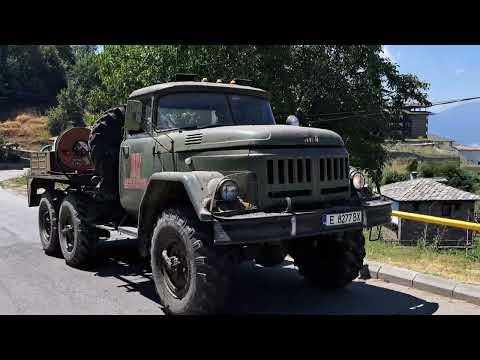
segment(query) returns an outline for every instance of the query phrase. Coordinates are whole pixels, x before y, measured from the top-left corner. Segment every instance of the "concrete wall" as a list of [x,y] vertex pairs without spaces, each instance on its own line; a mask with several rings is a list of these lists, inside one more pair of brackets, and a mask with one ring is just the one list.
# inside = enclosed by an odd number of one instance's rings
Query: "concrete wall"
[[[470,245],[472,235],[470,231],[440,225],[430,224],[408,220],[400,219],[398,226],[398,230],[397,235],[400,243],[404,245],[415,245],[420,239],[425,239],[429,242],[437,242],[441,246],[463,246]],[[435,216],[451,218],[468,221],[473,219],[474,205],[474,201],[460,201],[456,202],[444,201],[442,202],[439,201],[435,202],[400,202],[400,211],[418,213]],[[444,207],[451,209],[451,213],[447,216],[443,212]]]

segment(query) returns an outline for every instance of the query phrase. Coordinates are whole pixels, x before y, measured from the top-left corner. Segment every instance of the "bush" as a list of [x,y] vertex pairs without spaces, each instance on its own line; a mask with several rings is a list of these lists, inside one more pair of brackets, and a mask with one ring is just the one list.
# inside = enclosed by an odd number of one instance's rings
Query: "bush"
[[98,117],[97,115],[89,113],[85,113],[87,114],[84,114],[84,121],[87,127],[88,126],[92,126],[94,124]]
[[461,168],[459,164],[451,162],[422,162],[419,167],[419,175],[423,177],[445,177],[447,180],[447,185],[466,191],[474,192],[480,188],[480,180],[477,174],[468,170]]
[[409,172],[413,172],[418,170],[418,160],[416,159],[412,159],[406,167],[407,171]]
[[62,108],[56,107],[49,110],[47,114],[48,118],[48,130],[52,136],[57,136],[64,130],[73,125],[68,121],[68,114]]
[[398,172],[390,168],[385,168],[382,179],[382,185],[408,180],[410,176],[406,173],[404,173]]

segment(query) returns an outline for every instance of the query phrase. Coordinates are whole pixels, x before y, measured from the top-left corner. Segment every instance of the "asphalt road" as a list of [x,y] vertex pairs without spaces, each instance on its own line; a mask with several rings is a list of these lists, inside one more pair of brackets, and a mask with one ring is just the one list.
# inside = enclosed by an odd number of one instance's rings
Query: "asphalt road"
[[[99,250],[99,258],[96,265],[90,270],[79,270],[66,266],[63,259],[45,256],[42,252],[37,229],[37,208],[27,208],[25,197],[0,188],[0,314],[162,314],[154,288],[151,273],[142,266],[137,257],[133,241],[119,240],[105,243]],[[262,268],[252,263],[247,263],[238,269],[233,284],[232,299],[227,308],[228,313],[236,314],[409,314],[413,315],[448,314],[480,314],[479,306],[376,280],[356,281],[347,288],[331,292],[321,291],[311,287],[298,273],[290,262],[286,261],[283,265],[273,268]],[[11,172],[0,171],[0,180],[15,174]]]

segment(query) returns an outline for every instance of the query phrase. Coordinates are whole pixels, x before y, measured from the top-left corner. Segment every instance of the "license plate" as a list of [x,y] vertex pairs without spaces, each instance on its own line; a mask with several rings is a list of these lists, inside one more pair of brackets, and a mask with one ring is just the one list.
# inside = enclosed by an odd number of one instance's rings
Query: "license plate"
[[351,212],[332,214],[324,214],[323,217],[323,224],[327,226],[332,226],[349,224],[358,223],[362,222],[362,212],[360,211],[353,211],[355,212]]

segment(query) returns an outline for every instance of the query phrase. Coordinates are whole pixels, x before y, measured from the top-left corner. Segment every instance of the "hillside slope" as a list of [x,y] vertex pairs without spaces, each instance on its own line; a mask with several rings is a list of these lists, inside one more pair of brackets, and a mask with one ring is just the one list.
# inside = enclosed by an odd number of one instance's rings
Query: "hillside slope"
[[39,150],[42,145],[47,144],[50,136],[47,127],[48,118],[44,116],[39,117],[31,114],[21,114],[12,119],[10,119],[4,122],[0,122],[0,134],[4,136],[7,142],[19,144],[20,148],[30,150]]
[[438,113],[434,115],[429,116],[428,131],[430,133],[437,134],[451,139],[459,143],[467,145],[480,144],[480,102],[472,102],[470,103],[466,103]]

